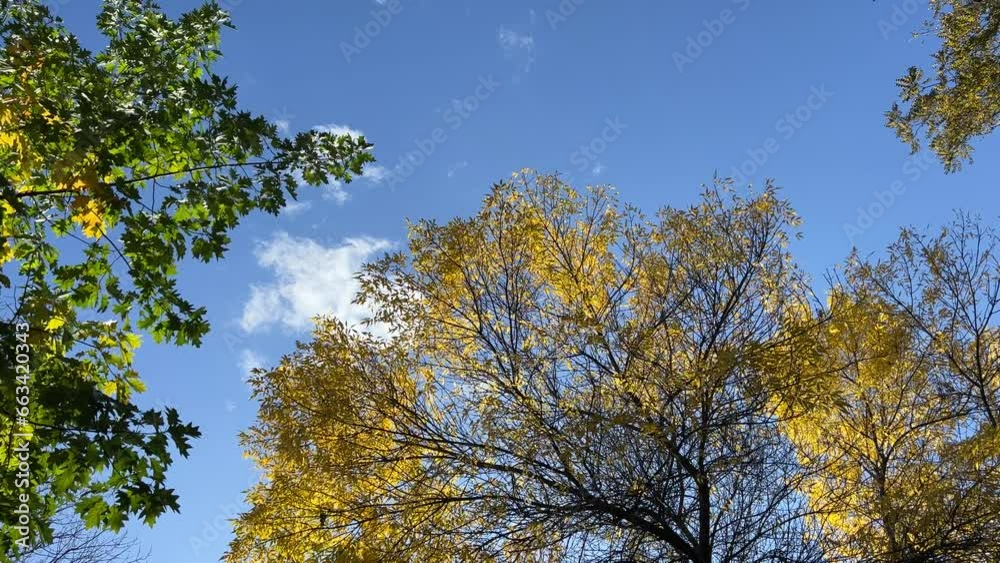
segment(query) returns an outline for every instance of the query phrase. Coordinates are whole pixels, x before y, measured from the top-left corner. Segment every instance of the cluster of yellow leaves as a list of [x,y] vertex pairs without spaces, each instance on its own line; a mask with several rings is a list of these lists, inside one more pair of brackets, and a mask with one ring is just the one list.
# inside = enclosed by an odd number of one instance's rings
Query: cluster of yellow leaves
[[[398,440],[396,400],[406,405],[414,400],[415,386],[410,376],[393,371],[399,366],[372,366],[379,344],[353,333],[337,321],[325,321],[317,327],[314,341],[274,369],[251,380],[261,398],[261,423],[243,436],[248,455],[263,471],[263,480],[250,491],[247,498],[253,508],[236,523],[237,540],[231,545],[230,561],[310,561],[321,553],[325,560],[354,563],[380,562],[403,532],[449,516],[431,506],[401,511],[396,506],[407,490],[417,489],[416,494],[444,494],[450,483],[426,478],[418,452]],[[431,561],[450,561],[449,549],[441,549],[440,539],[427,538],[427,545],[413,548]]]
[[76,196],[70,205],[73,210],[72,219],[75,223],[79,224],[84,235],[90,238],[100,238],[104,233],[103,206],[99,201],[87,196]]
[[[962,523],[967,511],[983,510],[981,505],[968,497],[977,493],[967,490],[969,455],[960,453],[975,446],[963,442],[960,413],[937,389],[933,380],[934,365],[907,319],[891,306],[876,299],[859,297],[837,289],[831,293],[829,317],[816,330],[803,332],[798,364],[792,367],[804,375],[795,387],[779,389],[775,394],[786,435],[793,441],[806,476],[803,487],[809,498],[817,526],[822,530],[821,542],[830,557],[858,560],[868,557],[900,557],[942,549],[970,530]],[[977,452],[981,456],[997,458],[1000,442],[991,441]],[[780,372],[779,381],[789,375]]]
[[[98,239],[106,232],[105,217],[106,209],[102,201],[111,194],[97,173],[98,163],[93,155],[76,152],[63,155],[43,154],[22,131],[24,120],[40,115],[51,127],[68,127],[65,123],[42,106],[29,94],[0,98],[0,155],[9,167],[7,178],[26,199],[33,192],[59,196],[54,201],[58,209],[64,209],[86,237]],[[0,244],[0,265],[13,259],[17,235],[22,235],[15,223],[15,208],[3,201],[2,240]],[[112,180],[110,176],[102,179],[106,182]]]
[[[794,221],[786,205],[771,192],[736,202],[709,190],[706,204],[664,213],[656,224],[618,203],[611,190],[600,186],[577,192],[556,178],[525,173],[494,187],[477,215],[440,225],[426,220],[411,225],[408,259],[394,257],[368,269],[362,280],[363,294],[397,330],[387,342],[349,333],[337,323],[322,323],[308,345],[253,382],[262,400],[258,425],[244,438],[250,455],[266,476],[248,498],[253,509],[239,520],[230,561],[255,561],[265,553],[295,562],[350,551],[354,558],[389,551],[400,561],[488,561],[491,554],[473,549],[464,539],[500,534],[494,545],[511,560],[528,560],[526,553],[556,553],[558,533],[534,522],[504,531],[506,494],[531,506],[568,493],[570,484],[533,482],[531,473],[511,468],[540,458],[576,479],[586,479],[584,464],[597,452],[622,475],[642,474],[641,459],[687,438],[696,412],[718,394],[725,393],[746,360],[722,335],[705,347],[715,322],[706,307],[724,308],[725,296],[735,295],[723,333],[754,312],[758,298],[782,308],[790,269],[772,236]],[[621,485],[637,495],[647,493],[648,482],[639,477],[623,478]],[[701,282],[720,278],[720,300],[710,303]],[[761,256],[748,256],[748,248],[758,249]]]
[[539,303],[549,315],[554,313],[596,325],[607,311],[610,298],[607,288],[613,288],[618,277],[615,267],[614,245],[619,238],[617,212],[612,201],[599,192],[585,196],[552,179],[540,179],[537,191],[527,191],[522,184],[501,184],[485,199],[483,208],[475,219],[455,220],[442,228],[432,222],[420,222],[411,227],[410,240],[413,268],[435,290],[422,296],[427,318],[451,326],[450,332],[431,335],[442,347],[438,350],[452,349],[455,363],[464,363],[484,352],[475,341],[484,329],[495,329],[516,348],[531,349],[541,344],[539,331],[531,329],[532,316],[541,313],[539,309],[514,312],[513,319],[518,324],[504,327],[503,322],[511,311],[474,307],[475,303],[483,299],[482,287],[497,282],[503,283],[510,303]]

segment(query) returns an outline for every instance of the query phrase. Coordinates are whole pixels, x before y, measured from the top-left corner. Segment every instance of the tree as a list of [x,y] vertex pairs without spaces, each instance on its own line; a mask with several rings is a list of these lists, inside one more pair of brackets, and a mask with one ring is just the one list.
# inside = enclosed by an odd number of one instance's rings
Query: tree
[[800,462],[810,478],[805,487],[825,551],[830,561],[865,561],[895,563],[918,561],[991,561],[995,552],[989,507],[980,491],[964,480],[973,469],[959,453],[963,418],[952,398],[939,392],[935,385],[935,371],[930,355],[917,339],[913,325],[892,306],[874,299],[853,300],[857,296],[834,293],[830,320],[818,340],[817,355],[803,370],[812,374],[810,385],[822,391],[814,403],[790,393],[786,405],[794,411],[783,413],[785,430],[797,447]]
[[820,541],[831,560],[866,561],[891,563],[951,561],[988,562],[1000,558],[1000,441],[995,416],[1000,387],[996,320],[1000,303],[1000,266],[996,259],[997,235],[969,216],[961,215],[937,235],[927,236],[906,228],[882,260],[864,260],[854,255],[834,281],[828,310],[815,313],[823,322],[796,345],[810,349],[805,362],[786,367],[799,373],[804,386],[781,393],[783,426],[795,445],[804,471],[812,476],[805,489],[822,532]]
[[142,552],[137,543],[123,534],[116,534],[104,531],[88,529],[73,512],[73,505],[67,504],[59,509],[53,520],[53,538],[51,543],[37,546],[14,558],[12,563],[145,563],[148,559],[148,555]]
[[932,20],[919,35],[936,34],[941,43],[934,55],[934,68],[928,72],[914,65],[897,82],[901,97],[886,114],[888,126],[894,129],[901,140],[910,145],[913,152],[919,151],[921,135],[926,138],[930,148],[938,155],[946,171],[955,172],[972,159],[972,141],[993,131],[1000,122],[1000,4],[996,0],[931,0]]
[[229,561],[530,561],[803,562],[820,560],[800,492],[803,482],[790,442],[781,433],[765,370],[790,337],[788,319],[807,315],[805,280],[784,249],[799,219],[772,186],[743,196],[722,180],[705,190],[701,202],[687,209],[663,209],[651,220],[617,201],[611,190],[600,186],[580,194],[556,178],[525,171],[493,187],[478,215],[441,225],[425,220],[411,226],[409,254],[394,253],[366,267],[358,300],[375,311],[369,324],[387,329],[387,338],[360,332],[329,318],[318,323],[314,337],[270,371],[259,371],[251,381],[260,403],[259,421],[243,438],[249,454],[265,472],[265,479],[247,494],[251,509],[238,520]]
[[970,561],[994,561],[1000,556],[1000,379],[1000,262],[997,255],[1000,243],[996,230],[985,226],[975,216],[959,213],[953,221],[932,235],[905,228],[884,260],[874,263],[860,263],[853,269],[855,278],[881,300],[893,306],[920,337],[917,346],[926,352],[932,370],[932,381],[937,394],[948,401],[948,412],[958,423],[938,461],[949,477],[949,498],[959,503],[938,525],[951,527],[955,543],[968,554],[960,558]]
[[[130,397],[144,387],[131,362],[143,331],[159,342],[197,346],[208,329],[204,309],[185,300],[174,285],[178,264],[188,256],[204,262],[220,258],[227,249],[229,232],[250,212],[277,213],[301,183],[318,186],[332,179],[350,181],[372,157],[366,140],[309,130],[286,140],[268,120],[238,109],[236,87],[211,70],[219,52],[220,29],[230,26],[227,14],[211,2],[171,20],[149,0],[106,0],[96,22],[106,44],[100,52],[90,52],[37,0],[0,0],[0,285],[9,289],[0,328],[0,509],[4,549],[52,540],[49,519],[63,502],[71,502],[88,525],[117,529],[133,515],[151,524],[166,509],[178,510],[177,497],[164,481],[173,450],[184,456],[198,431],[172,409],[139,411]],[[15,528],[19,506],[27,504],[32,524],[30,537]],[[16,456],[26,443],[31,455],[23,468]],[[18,433],[32,434],[26,442]]]

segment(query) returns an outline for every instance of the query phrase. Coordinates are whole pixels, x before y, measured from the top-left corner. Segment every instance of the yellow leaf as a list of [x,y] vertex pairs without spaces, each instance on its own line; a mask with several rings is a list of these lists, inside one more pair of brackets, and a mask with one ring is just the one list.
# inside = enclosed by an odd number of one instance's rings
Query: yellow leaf
[[14,250],[12,246],[6,242],[0,244],[0,264],[6,263],[12,259],[14,254]]
[[100,238],[104,233],[104,222],[102,216],[102,210],[100,205],[97,201],[85,196],[80,196],[75,199],[72,205],[74,212],[72,219],[76,223],[80,224],[84,235],[90,238]]
[[101,392],[105,394],[110,396],[115,394],[117,390],[117,382],[113,381],[108,381],[100,384],[99,389],[100,387]]
[[12,147],[16,144],[17,136],[11,133],[4,132],[0,132],[0,147]]

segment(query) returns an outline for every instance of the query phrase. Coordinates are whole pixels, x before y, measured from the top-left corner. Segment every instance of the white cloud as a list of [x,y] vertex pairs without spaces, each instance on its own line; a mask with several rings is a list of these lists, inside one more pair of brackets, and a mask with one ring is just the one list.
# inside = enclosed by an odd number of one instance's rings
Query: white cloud
[[[363,181],[373,185],[378,185],[388,178],[390,173],[385,167],[378,165],[366,165],[362,174],[354,179],[354,182]],[[346,191],[344,182],[333,180],[323,188],[323,198],[334,201],[337,205],[342,205],[350,199],[350,194]]]
[[338,205],[342,205],[351,197],[344,188],[343,183],[334,179],[327,185],[323,186],[322,197],[327,200],[332,200]]
[[514,30],[504,27],[500,27],[497,36],[497,40],[502,49],[508,52],[512,52],[522,50],[526,50],[531,51],[534,47],[534,37],[529,33],[520,33]]
[[464,160],[455,163],[449,166],[447,173],[447,177],[453,177],[458,171],[467,167],[469,163]]
[[275,325],[295,331],[308,330],[312,325],[312,318],[317,315],[328,314],[338,317],[348,325],[355,325],[371,315],[367,309],[351,302],[360,286],[353,276],[367,260],[392,247],[392,242],[382,239],[366,237],[345,239],[342,244],[328,247],[308,238],[296,238],[279,231],[268,241],[259,245],[255,252],[259,266],[272,270],[275,280],[270,283],[251,286],[251,295],[244,308],[240,323],[244,331],[251,332],[267,329]]
[[[506,27],[501,26],[498,31],[496,39],[498,44],[504,53],[504,57],[515,65],[519,72],[529,73],[532,65],[535,61],[535,42],[532,32],[522,32]],[[519,74],[513,75],[516,83],[519,79]]]
[[263,356],[252,350],[248,349],[243,349],[240,353],[239,365],[244,381],[251,376],[254,369],[259,368],[264,368],[267,361]]
[[290,132],[291,125],[292,121],[296,116],[288,111],[286,108],[272,110],[273,122],[280,133],[286,134]]
[[[339,206],[345,203],[350,199],[350,195],[347,191],[344,183],[338,180],[331,179],[329,183],[322,187],[322,198],[334,202]],[[367,164],[361,175],[355,178],[355,181],[362,180],[374,185],[380,184],[389,176],[389,172],[381,165]],[[345,135],[356,137],[365,135],[362,131],[346,125],[331,123],[313,126],[314,130],[330,133],[338,136]],[[303,182],[300,174],[297,181],[301,186]]]
[[363,132],[346,125],[333,124],[317,125],[313,129],[323,132],[331,133],[337,136],[348,135],[355,137],[363,136]]
[[[335,179],[330,179],[328,183],[319,187],[320,192],[324,200],[333,200],[338,206],[344,204],[350,197],[346,191],[342,182]],[[287,202],[281,213],[291,217],[309,209],[312,204],[308,201],[297,200]],[[310,186],[307,186],[303,177],[300,171],[295,171],[293,175],[300,190],[300,194],[311,193],[307,190],[314,189]]]
[[379,183],[386,179],[389,173],[387,169],[380,165],[367,165],[364,169],[361,177],[375,184]]
[[592,166],[591,172],[593,176],[599,176],[605,169],[606,171],[606,166],[602,163],[598,161]]
[[311,203],[307,201],[295,200],[289,200],[280,212],[281,214],[288,217],[293,217],[306,211],[311,208]]

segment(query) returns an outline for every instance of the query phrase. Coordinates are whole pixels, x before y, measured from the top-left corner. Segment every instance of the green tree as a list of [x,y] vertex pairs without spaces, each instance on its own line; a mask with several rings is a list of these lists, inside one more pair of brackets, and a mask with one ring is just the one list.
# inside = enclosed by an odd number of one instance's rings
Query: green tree
[[918,35],[936,35],[940,43],[933,57],[933,68],[928,71],[913,65],[897,82],[901,97],[886,114],[888,126],[894,129],[901,140],[910,145],[913,152],[919,150],[922,136],[926,138],[930,148],[938,155],[946,171],[953,172],[972,160],[972,141],[993,131],[1000,122],[1000,3],[995,0],[931,0],[932,19]]
[[[20,495],[30,488],[31,542],[52,539],[48,523],[57,508],[71,502],[89,526],[118,529],[127,518],[137,516],[150,524],[167,509],[178,510],[177,497],[164,479],[174,451],[185,456],[198,428],[182,421],[174,409],[139,411],[131,397],[144,387],[132,364],[143,331],[159,342],[198,346],[208,329],[204,309],[184,299],[175,285],[178,263],[189,256],[204,262],[222,257],[229,242],[228,234],[249,212],[277,213],[296,192],[299,182],[319,186],[333,179],[348,181],[373,159],[366,139],[311,131],[285,139],[268,120],[238,109],[236,87],[211,70],[219,51],[220,30],[231,25],[227,14],[212,1],[173,20],[147,0],[106,0],[96,21],[105,46],[92,53],[38,0],[0,0],[0,281],[7,296],[0,322],[0,516],[4,525],[0,544],[9,551],[20,534],[13,526]],[[26,487],[17,486],[19,432],[30,432],[30,477]],[[27,403],[28,413],[18,413],[19,400]]]

